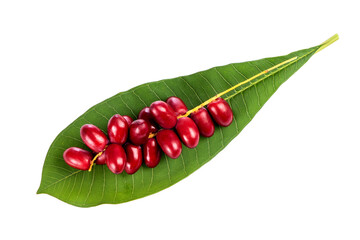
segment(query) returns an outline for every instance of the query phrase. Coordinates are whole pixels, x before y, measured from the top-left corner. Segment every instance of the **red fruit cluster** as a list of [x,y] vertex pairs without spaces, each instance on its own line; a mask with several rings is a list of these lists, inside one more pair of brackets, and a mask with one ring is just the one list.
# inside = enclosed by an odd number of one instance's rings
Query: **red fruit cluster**
[[219,125],[225,127],[230,125],[233,119],[233,113],[228,103],[223,98],[218,98],[208,104],[206,109],[203,107],[191,113],[190,117],[185,116],[188,110],[183,101],[180,98],[172,96],[165,101],[157,101],[141,110],[137,120],[133,121],[132,117],[116,114],[109,120],[107,128],[107,136],[97,127],[91,124],[86,124],[81,127],[80,131],[80,135],[83,141],[94,153],[75,147],[71,147],[64,152],[63,156],[66,163],[72,167],[82,170],[90,170],[95,159],[97,165],[106,164],[113,173],[118,174],[124,171],[129,174],[134,174],[141,166],[143,161],[147,167],[153,168],[157,166],[161,158],[162,152],[174,159],[180,156],[182,149],[182,143],[189,148],[195,148],[198,144],[200,136],[211,137],[214,133],[215,128],[213,120]]

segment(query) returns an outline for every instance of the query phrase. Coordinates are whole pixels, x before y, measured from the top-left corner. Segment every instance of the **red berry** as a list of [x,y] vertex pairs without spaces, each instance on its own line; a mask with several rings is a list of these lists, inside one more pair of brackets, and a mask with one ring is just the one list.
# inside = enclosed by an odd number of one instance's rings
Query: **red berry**
[[107,151],[103,152],[96,160],[95,163],[98,165],[102,165],[106,164],[106,156],[105,152]]
[[151,114],[153,118],[161,127],[169,129],[175,127],[177,120],[177,118],[173,109],[166,103],[162,101],[156,101],[151,104],[150,109]]
[[129,138],[132,143],[136,145],[140,145],[144,144],[147,140],[150,133],[150,125],[148,121],[141,119],[137,119],[131,123],[129,130]]
[[116,173],[114,174],[119,174],[124,170],[127,159],[126,154],[122,146],[118,144],[111,144],[106,148],[105,153],[106,159],[106,163],[111,172]]
[[142,151],[141,146],[138,146],[128,143],[124,146],[127,158],[127,161],[125,167],[125,169],[126,173],[130,174],[134,174],[141,166],[142,162]]
[[146,143],[143,145],[144,161],[147,167],[152,168],[156,167],[160,161],[161,157],[161,150],[155,138],[149,138]]
[[225,127],[230,125],[233,119],[233,113],[229,105],[225,100],[221,98],[217,98],[217,99],[208,104],[207,108],[209,112],[217,124]]
[[174,111],[176,115],[177,116],[184,115],[188,110],[185,104],[180,98],[174,96],[167,98],[166,102]]
[[187,117],[182,117],[178,119],[176,126],[176,130],[180,138],[186,147],[190,148],[194,148],[198,145],[199,141],[199,132],[198,128],[195,123],[191,118]]
[[198,128],[201,135],[205,137],[211,137],[214,133],[215,127],[210,115],[209,115],[208,111],[204,108],[201,108],[196,111],[197,112],[192,113],[190,117],[194,121]]
[[156,125],[150,123],[150,132],[153,133],[157,132],[158,131],[158,127],[157,129]]
[[123,118],[127,121],[128,125],[129,127],[130,125],[133,121],[133,119],[129,116],[127,115],[123,115]]
[[150,108],[148,107],[146,107],[144,108],[140,111],[138,115],[138,119],[142,119],[147,120],[150,122],[154,120],[153,119],[150,112]]
[[150,130],[152,133],[157,131],[158,129],[154,120],[150,112],[150,108],[148,107],[143,108],[139,113],[138,118],[138,119],[142,119],[147,120],[150,124],[151,125],[150,128],[151,128]]
[[103,150],[108,142],[108,140],[105,134],[97,127],[91,124],[86,124],[81,127],[80,131],[80,135],[83,141],[89,148],[95,152],[99,152]]
[[90,166],[91,161],[93,157],[91,153],[90,152],[77,147],[71,147],[64,151],[63,156],[64,159],[67,164],[72,167],[81,170],[88,170]]
[[174,131],[172,130],[162,129],[157,133],[156,138],[157,141],[160,147],[165,154],[174,159],[179,157],[181,153],[182,149],[182,145],[178,137]]
[[128,135],[128,124],[124,118],[120,115],[119,114],[115,114],[115,115],[111,117],[108,123],[107,129],[110,142],[113,143],[121,144],[121,145],[125,143],[127,139]]

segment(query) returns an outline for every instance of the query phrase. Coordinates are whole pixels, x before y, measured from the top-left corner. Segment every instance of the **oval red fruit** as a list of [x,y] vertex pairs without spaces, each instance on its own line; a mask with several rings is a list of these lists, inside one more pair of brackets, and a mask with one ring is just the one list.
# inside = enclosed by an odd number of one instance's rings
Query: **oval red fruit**
[[158,129],[158,127],[157,127],[155,122],[150,112],[150,108],[148,107],[143,108],[141,111],[140,111],[138,115],[138,119],[142,119],[147,120],[150,124],[150,130],[152,133],[157,131]]
[[153,133],[157,132],[158,130],[158,129],[155,124],[150,123],[150,132]]
[[184,115],[188,110],[185,104],[180,98],[174,96],[167,98],[166,102],[174,111],[176,115],[177,116]]
[[228,126],[232,123],[233,117],[233,113],[231,108],[227,102],[223,99],[221,98],[217,98],[217,99],[208,104],[207,108],[209,112],[217,124],[224,127]]
[[128,125],[129,127],[130,125],[133,121],[133,119],[129,116],[127,115],[123,115],[123,118],[127,121]]
[[129,129],[129,138],[132,143],[136,145],[140,145],[144,144],[147,140],[150,133],[150,126],[149,122],[143,119],[138,119],[134,121],[133,121],[130,126]]
[[208,112],[205,108],[201,108],[196,111],[197,112],[192,113],[190,117],[194,121],[198,128],[201,135],[205,137],[211,137],[214,133],[215,127],[212,119]]
[[165,154],[174,159],[179,157],[181,153],[182,149],[182,145],[179,138],[173,130],[163,129],[157,133],[156,138],[157,141],[160,147]]
[[150,122],[153,121],[152,116],[150,112],[150,108],[148,107],[144,107],[139,113],[138,115],[138,119],[142,119],[147,120]]
[[90,166],[91,161],[93,157],[93,156],[90,152],[77,147],[71,147],[64,151],[63,156],[64,159],[67,164],[72,167],[81,170],[88,170]]
[[81,127],[80,131],[80,135],[83,141],[89,148],[95,152],[99,152],[103,150],[108,142],[108,140],[106,136],[97,126],[90,124],[86,124]]
[[127,161],[125,165],[125,169],[126,173],[130,174],[134,174],[141,166],[142,162],[142,151],[141,146],[138,146],[128,143],[124,146],[127,158]]
[[106,164],[106,156],[105,152],[107,151],[104,151],[96,160],[96,162],[95,160],[96,165],[102,165]]
[[195,123],[191,118],[187,117],[182,117],[178,119],[176,126],[176,130],[178,134],[178,135],[186,147],[190,148],[194,148],[198,145],[199,141],[199,132],[198,128]]
[[156,167],[159,163],[161,158],[161,150],[155,138],[151,138],[147,140],[147,142],[143,145],[143,149],[144,161],[147,167],[152,168]]
[[166,102],[160,101],[156,101],[151,104],[150,109],[151,114],[154,120],[162,127],[168,129],[175,127],[177,120],[177,118],[174,111]]
[[105,153],[106,159],[106,163],[110,171],[116,174],[119,174],[124,170],[126,162],[127,161],[126,154],[122,146],[118,144],[111,144],[106,148]]
[[120,115],[118,114],[116,114],[112,116],[108,122],[108,124],[107,128],[109,139],[111,143],[123,144],[126,142],[128,135],[128,124],[126,120]]

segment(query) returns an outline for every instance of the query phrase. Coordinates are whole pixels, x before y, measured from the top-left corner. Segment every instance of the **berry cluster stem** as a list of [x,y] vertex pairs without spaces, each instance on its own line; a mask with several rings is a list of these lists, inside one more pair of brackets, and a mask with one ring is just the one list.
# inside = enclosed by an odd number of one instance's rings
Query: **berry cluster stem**
[[155,133],[150,133],[149,137],[147,138],[152,138],[156,136],[157,135],[156,131]]
[[93,166],[95,161],[96,161],[96,159],[102,155],[106,149],[108,145],[106,145],[103,151],[100,152],[95,155],[95,156],[91,161],[90,166],[88,171],[91,172]]
[[[280,63],[257,74],[249,78],[244,81],[237,84],[222,92],[217,94],[213,97],[207,100],[199,105],[188,111],[183,115],[178,116],[178,118],[186,117],[190,115],[192,113],[203,107],[204,107],[216,99],[237,88],[267,73],[284,65],[290,63],[294,61],[299,57],[296,56],[292,58],[291,58]],[[330,38],[321,44],[319,45],[319,49],[314,53],[316,53],[320,51],[333,43],[339,39],[339,37],[337,33]],[[157,133],[151,133],[148,138],[152,138],[155,137]],[[233,95],[229,97],[230,99]],[[224,99],[227,100],[229,99]]]

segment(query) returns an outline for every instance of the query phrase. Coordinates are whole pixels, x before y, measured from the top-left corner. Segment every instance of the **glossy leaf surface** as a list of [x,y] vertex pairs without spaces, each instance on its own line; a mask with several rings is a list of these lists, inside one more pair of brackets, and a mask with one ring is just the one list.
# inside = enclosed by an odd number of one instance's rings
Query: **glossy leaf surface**
[[[221,66],[186,76],[143,84],[127,91],[118,94],[94,106],[73,122],[58,135],[50,147],[46,157],[43,169],[42,178],[38,193],[47,193],[67,203],[82,207],[88,207],[106,203],[123,203],[155,193],[168,187],[188,176],[210,160],[220,151],[235,137],[239,134],[276,90],[293,74],[308,61],[315,52],[322,48],[324,44],[315,47],[294,52],[289,55]],[[198,146],[192,150],[184,146],[180,157],[176,159],[171,159],[164,154],[158,166],[154,168],[149,168],[144,165],[133,175],[129,175],[124,172],[118,175],[114,174],[107,169],[106,165],[95,165],[91,172],[78,170],[68,166],[63,159],[62,154],[69,147],[73,146],[88,149],[81,140],[79,133],[81,126],[88,123],[96,125],[106,133],[108,119],[115,114],[128,115],[135,119],[141,109],[160,99],[164,101],[171,96],[180,97],[190,109],[200,104],[214,95],[267,69],[297,55],[296,61],[272,71],[242,86],[222,98],[233,96],[227,99],[234,113],[234,119],[230,126],[226,127],[216,126],[214,135],[209,138],[201,137]]]

